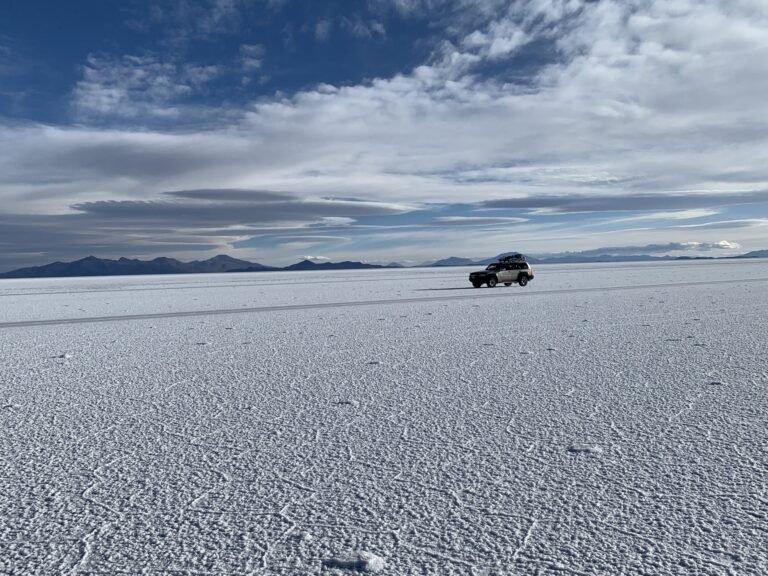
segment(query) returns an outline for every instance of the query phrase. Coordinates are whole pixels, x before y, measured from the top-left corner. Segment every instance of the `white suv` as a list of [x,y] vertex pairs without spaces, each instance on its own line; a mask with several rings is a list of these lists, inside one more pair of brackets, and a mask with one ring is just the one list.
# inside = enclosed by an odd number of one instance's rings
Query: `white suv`
[[521,255],[517,257],[508,257],[491,264],[484,270],[470,273],[469,280],[476,289],[486,284],[490,287],[495,287],[498,283],[502,283],[506,286],[516,283],[522,286],[526,286],[528,282],[534,278],[533,270]]

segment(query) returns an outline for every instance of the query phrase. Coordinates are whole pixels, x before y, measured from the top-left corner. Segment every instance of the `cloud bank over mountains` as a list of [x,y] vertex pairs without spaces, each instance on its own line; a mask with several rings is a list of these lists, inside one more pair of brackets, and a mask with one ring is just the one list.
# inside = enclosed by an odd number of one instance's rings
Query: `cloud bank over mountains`
[[[692,243],[730,251],[721,239],[750,249],[765,248],[768,208],[768,5],[758,0],[613,1],[548,0],[520,3],[499,2],[375,0],[354,14],[332,9],[321,19],[300,14],[295,2],[220,1],[162,4],[148,14],[135,13],[126,24],[158,37],[156,50],[141,50],[138,43],[117,54],[96,46],[90,50],[63,95],[67,120],[54,123],[0,115],[1,268],[101,250],[104,256],[186,255],[228,249],[233,255],[271,262],[292,261],[300,248],[283,248],[303,235],[314,236],[320,252],[326,236],[331,257],[423,260],[446,252],[473,254],[515,249],[546,252],[605,246]],[[379,76],[375,58],[349,82],[308,81],[290,90],[275,89],[283,55],[344,41],[376,56],[416,26],[412,53],[424,54],[419,63]],[[254,17],[282,25],[280,38],[270,40],[248,32]],[[232,48],[225,54],[212,54],[211,37]],[[334,218],[333,234],[315,234]]]

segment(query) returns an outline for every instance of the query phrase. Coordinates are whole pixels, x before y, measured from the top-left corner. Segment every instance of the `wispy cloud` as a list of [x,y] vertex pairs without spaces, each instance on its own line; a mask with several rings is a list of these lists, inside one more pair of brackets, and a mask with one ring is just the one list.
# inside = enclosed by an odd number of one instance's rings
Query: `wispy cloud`
[[728,229],[751,228],[759,228],[768,226],[768,218],[755,218],[751,219],[725,220],[696,224],[679,225],[679,228],[688,229],[686,228],[705,229]]
[[333,20],[326,18],[319,21],[315,24],[314,35],[317,40],[324,41],[328,39],[330,35],[331,31],[333,27]]
[[171,35],[174,41],[188,41],[195,37],[231,34],[237,32],[242,25],[244,13],[251,9],[271,10],[280,8],[285,2],[279,0],[160,0],[152,3],[149,12],[149,18],[156,24],[162,24]]
[[[727,251],[735,251],[741,248],[740,244],[725,240],[713,242],[674,242],[659,244],[652,244],[636,246],[624,246],[606,247],[590,250],[579,251],[578,255],[587,257],[608,256],[662,255],[679,253],[698,252]],[[570,254],[569,252],[565,252],[558,255]]]
[[183,193],[175,192],[178,200],[162,201],[113,200],[84,202],[72,205],[74,210],[99,218],[103,221],[113,220],[119,222],[143,223],[160,222],[167,224],[180,221],[188,226],[201,228],[229,224],[260,224],[314,222],[324,222],[328,218],[350,218],[406,212],[408,207],[392,203],[352,200],[340,200],[323,198],[307,199],[288,194],[255,192],[249,201],[237,196],[234,201],[226,191],[221,196],[201,195],[196,198],[186,198]]
[[12,54],[11,48],[3,44],[2,38],[0,35],[0,73],[4,73],[8,68],[11,60]]
[[662,212],[655,212],[620,218],[612,219],[610,223],[622,223],[646,221],[683,220],[688,220],[704,218],[721,214],[720,210],[708,209],[692,209],[690,210],[682,210]]
[[437,217],[433,218],[432,223],[436,225],[451,226],[481,226],[499,224],[513,224],[527,222],[528,218],[514,217],[487,217],[465,216],[447,216],[443,217]]
[[374,20],[370,21],[366,21],[358,17],[353,18],[343,17],[340,21],[341,28],[354,36],[361,38],[367,38],[382,37],[386,36],[386,30],[384,26],[381,22]]
[[315,244],[324,244],[331,243],[346,242],[350,240],[350,238],[341,236],[329,236],[307,235],[297,235],[293,236],[275,236],[274,239],[275,243],[282,244],[300,242],[306,245]]
[[[483,203],[485,208],[509,208],[538,210],[547,211],[539,213],[567,213],[590,212],[659,210],[677,210],[673,212],[655,212],[663,219],[681,219],[710,215],[707,209],[724,205],[732,205],[768,202],[768,190],[742,192],[702,192],[698,191],[667,193],[618,193],[598,195],[542,195],[490,200]],[[652,219],[654,215],[650,214],[631,218],[634,219]]]
[[257,44],[243,44],[240,46],[241,62],[244,71],[249,72],[259,70],[262,66],[265,55],[265,49],[263,45]]
[[83,77],[73,89],[73,106],[81,118],[126,117],[141,121],[146,117],[176,117],[182,112],[178,106],[223,72],[220,66],[212,65],[199,65],[164,61],[154,55],[128,56],[117,58],[91,55],[83,69]]

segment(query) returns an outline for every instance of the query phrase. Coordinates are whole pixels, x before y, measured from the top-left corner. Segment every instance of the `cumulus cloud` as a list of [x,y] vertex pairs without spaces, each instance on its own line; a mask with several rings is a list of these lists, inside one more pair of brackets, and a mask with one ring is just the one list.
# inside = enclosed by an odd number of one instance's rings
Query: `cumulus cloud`
[[714,243],[709,243],[710,249],[736,250],[741,249],[741,245],[735,242],[730,242],[726,240],[724,240]]
[[506,21],[493,22],[485,32],[477,30],[466,36],[462,42],[462,48],[477,52],[488,58],[496,60],[512,53],[530,40],[531,36],[517,23],[508,20]]
[[[598,189],[617,195],[741,191],[764,187],[768,177],[765,130],[758,125],[768,107],[760,95],[768,89],[764,38],[768,32],[768,15],[758,6],[748,15],[744,0],[734,3],[677,3],[677,12],[654,3],[583,2],[522,4],[489,10],[487,22],[438,46],[431,61],[408,73],[355,86],[335,87],[328,84],[287,97],[258,101],[249,110],[230,111],[237,136],[252,144],[251,154],[266,154],[294,167],[292,171],[277,169],[285,182],[361,189],[370,195],[412,195],[417,188],[425,201],[502,199],[512,191],[516,197],[561,193],[568,196]],[[556,56],[523,86],[481,72],[488,62],[507,59],[533,41],[550,42]],[[97,82],[93,91],[83,90],[84,109],[109,111],[130,90],[104,91]],[[188,84],[163,80],[136,98],[159,102],[182,98]],[[403,3],[402,11],[436,9],[432,3]],[[174,106],[158,109],[163,113],[174,112]]]

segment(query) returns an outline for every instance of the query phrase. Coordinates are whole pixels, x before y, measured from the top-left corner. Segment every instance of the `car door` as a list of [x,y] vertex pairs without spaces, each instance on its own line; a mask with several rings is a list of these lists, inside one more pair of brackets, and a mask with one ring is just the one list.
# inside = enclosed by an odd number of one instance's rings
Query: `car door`
[[509,283],[513,281],[512,278],[513,273],[511,270],[512,264],[504,264],[498,275],[499,282],[505,283]]

